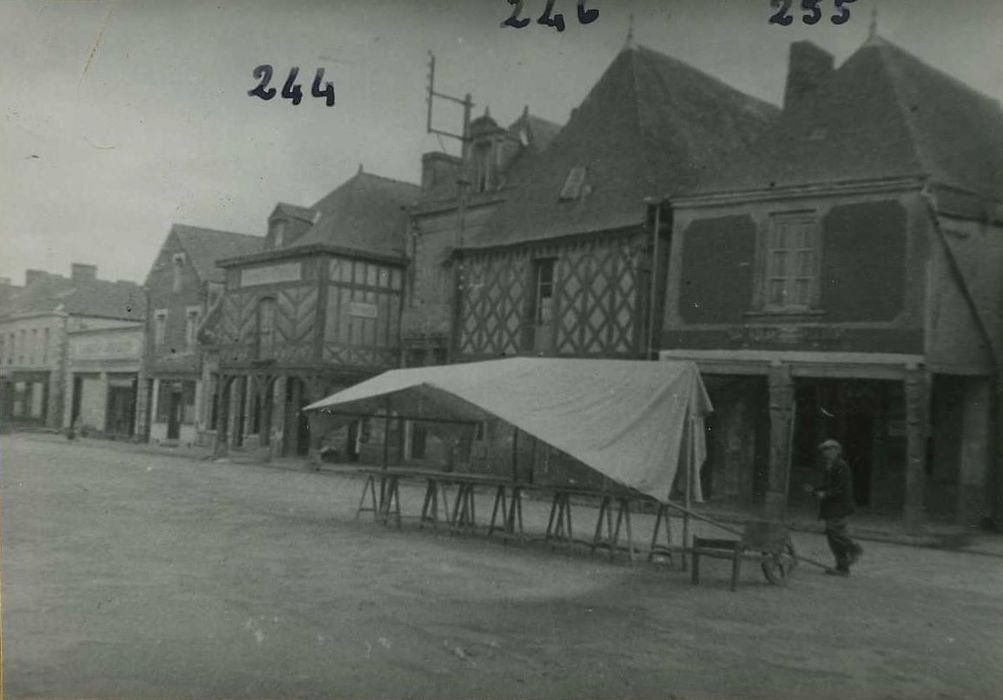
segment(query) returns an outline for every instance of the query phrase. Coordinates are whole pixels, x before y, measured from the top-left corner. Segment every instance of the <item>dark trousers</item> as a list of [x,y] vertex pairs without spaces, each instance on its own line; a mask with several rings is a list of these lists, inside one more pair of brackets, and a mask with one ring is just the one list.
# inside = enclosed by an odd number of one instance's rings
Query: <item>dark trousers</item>
[[825,522],[825,532],[829,546],[836,560],[836,567],[841,570],[849,570],[851,557],[859,555],[862,550],[848,535],[848,518],[842,517],[840,518],[828,518]]

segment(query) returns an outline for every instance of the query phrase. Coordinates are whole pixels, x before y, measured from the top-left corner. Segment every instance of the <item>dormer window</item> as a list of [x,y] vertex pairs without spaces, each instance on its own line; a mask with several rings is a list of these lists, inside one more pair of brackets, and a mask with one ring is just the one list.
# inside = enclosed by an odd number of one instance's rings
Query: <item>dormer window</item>
[[485,192],[491,189],[493,184],[493,178],[492,145],[489,143],[481,143],[476,145],[474,152],[474,186],[476,192]]
[[271,228],[272,248],[279,248],[283,246],[286,232],[287,222],[282,219],[272,221]]
[[583,166],[576,166],[571,168],[563,187],[559,199],[562,201],[570,201],[580,199],[585,191],[586,168]]

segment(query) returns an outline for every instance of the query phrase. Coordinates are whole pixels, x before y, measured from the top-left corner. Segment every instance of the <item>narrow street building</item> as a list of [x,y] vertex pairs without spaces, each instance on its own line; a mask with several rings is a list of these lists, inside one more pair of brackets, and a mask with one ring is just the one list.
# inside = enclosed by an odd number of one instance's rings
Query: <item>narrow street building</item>
[[71,391],[68,381],[69,334],[76,332],[105,329],[134,329],[142,327],[146,305],[142,289],[133,282],[98,280],[96,266],[73,263],[70,278],[37,270],[26,270],[24,287],[11,293],[2,307],[0,318],[0,422],[18,426],[58,430],[68,425]]
[[148,306],[144,357],[139,399],[140,433],[149,442],[174,444],[194,444],[204,441],[204,432],[214,430],[212,404],[202,378],[204,356],[198,342],[198,330],[210,306],[222,296],[224,273],[216,264],[217,260],[260,250],[263,244],[262,237],[175,224],[165,239],[146,279]]
[[757,154],[685,196],[671,197],[673,220],[661,357],[698,361],[715,406],[704,488],[715,499],[765,503],[770,513],[787,503],[807,505],[800,486],[814,477],[816,446],[825,437],[840,440],[853,471],[856,503],[873,512],[901,513],[912,528],[931,517],[975,524],[990,514],[999,472],[999,442],[993,469],[993,436],[1002,433],[998,418],[1003,324],[1003,122],[999,104],[875,35],[837,69],[832,56],[806,41],[793,44],[783,114]]
[[[216,436],[219,446],[261,450],[265,455],[286,456],[304,455],[321,447],[317,439],[311,441],[307,421],[298,409],[332,392],[401,364],[400,324],[403,304],[408,207],[418,199],[418,186],[365,173],[360,166],[359,172],[310,208],[279,204],[270,217],[264,247],[260,252],[232,256],[218,263],[225,272],[225,291],[204,325],[202,336],[207,351],[218,355],[218,367],[213,377]],[[356,427],[330,439],[340,459],[355,459],[370,435],[368,426]]]
[[463,243],[483,229],[491,215],[518,185],[529,171],[532,159],[544,150],[559,130],[559,126],[530,113],[527,106],[522,115],[507,128],[499,126],[487,111],[469,123],[466,144],[459,157],[440,152],[425,153],[422,158],[422,180],[419,200],[412,209],[407,253],[409,260],[406,301],[403,316],[402,340],[405,350],[404,363],[408,367],[446,363],[451,358],[449,341],[457,297],[453,254]]

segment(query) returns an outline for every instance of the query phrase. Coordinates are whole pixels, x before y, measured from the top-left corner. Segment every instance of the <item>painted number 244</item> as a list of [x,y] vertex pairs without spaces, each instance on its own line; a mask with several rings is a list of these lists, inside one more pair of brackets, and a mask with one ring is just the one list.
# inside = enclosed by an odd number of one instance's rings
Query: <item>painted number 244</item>
[[[267,87],[273,75],[272,65],[264,64],[254,68],[253,75],[260,82],[256,87],[248,91],[248,95],[258,97],[263,100],[268,101],[275,97],[277,89]],[[281,90],[281,96],[291,101],[294,106],[300,104],[303,96],[301,87],[297,81],[299,67],[292,67]],[[318,68],[311,88],[311,95],[316,98],[326,97],[326,105],[332,107],[335,103],[335,90],[333,82],[327,81],[325,86],[320,88],[324,77],[324,68]]]
[[[769,18],[769,23],[788,26],[794,22],[794,17],[789,13],[794,0],[771,0],[771,7],[778,10]],[[803,11],[802,20],[804,24],[813,25],[819,22],[822,18],[822,11],[819,7],[821,0],[800,0],[800,6]],[[837,14],[832,15],[830,19],[833,24],[840,25],[845,24],[850,18],[850,12],[847,6],[856,0],[834,0],[834,4]]]

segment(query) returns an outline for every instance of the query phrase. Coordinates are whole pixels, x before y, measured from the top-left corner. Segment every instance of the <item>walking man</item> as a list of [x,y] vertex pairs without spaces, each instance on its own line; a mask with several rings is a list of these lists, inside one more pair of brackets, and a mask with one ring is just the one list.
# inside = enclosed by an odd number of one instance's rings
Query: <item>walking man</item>
[[819,499],[819,518],[825,520],[825,531],[829,546],[835,558],[836,567],[825,570],[827,574],[838,576],[849,576],[850,568],[862,555],[862,548],[848,536],[848,520],[855,510],[853,496],[852,477],[849,466],[841,456],[842,450],[840,443],[830,438],[819,445],[824,465],[823,485],[819,488],[806,483],[805,491]]

